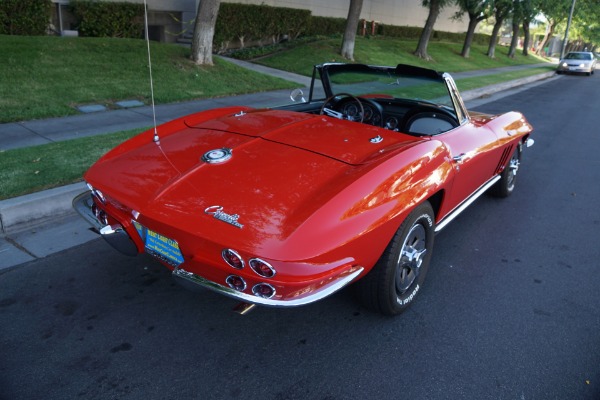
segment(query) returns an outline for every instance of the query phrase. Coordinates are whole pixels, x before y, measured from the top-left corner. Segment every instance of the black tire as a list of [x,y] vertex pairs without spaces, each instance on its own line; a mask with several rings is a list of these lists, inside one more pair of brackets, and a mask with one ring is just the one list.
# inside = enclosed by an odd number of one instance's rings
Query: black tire
[[387,315],[396,315],[406,310],[414,300],[420,289],[427,273],[432,254],[434,238],[434,213],[430,204],[425,202],[414,209],[403,222],[378,261],[371,271],[356,284],[357,294],[361,303],[371,310]]
[[501,179],[490,189],[490,194],[496,197],[504,198],[510,196],[514,190],[517,177],[517,173],[520,167],[521,155],[521,144],[518,144],[501,175]]

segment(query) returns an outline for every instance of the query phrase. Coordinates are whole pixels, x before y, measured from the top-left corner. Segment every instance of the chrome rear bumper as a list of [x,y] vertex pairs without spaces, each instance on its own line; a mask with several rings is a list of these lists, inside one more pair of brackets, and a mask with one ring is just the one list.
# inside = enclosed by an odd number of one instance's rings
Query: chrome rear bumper
[[91,191],[86,191],[75,197],[72,202],[74,210],[91,225],[96,233],[100,234],[112,247],[124,254],[130,256],[138,255],[139,251],[136,245],[129,235],[122,226],[118,224],[112,225],[105,225],[98,219],[93,209],[94,205],[94,201],[92,197]]
[[89,190],[80,194],[73,199],[72,203],[73,207],[77,213],[91,225],[98,234],[104,226],[96,217],[96,216],[92,209],[94,202],[90,191]]
[[336,278],[320,287],[304,295],[287,299],[273,299],[263,298],[238,291],[229,287],[224,286],[187,271],[179,267],[174,270],[172,274],[176,281],[183,286],[189,289],[196,289],[200,286],[246,303],[275,307],[292,307],[305,305],[322,299],[331,295],[344,287],[353,281],[356,277],[362,273],[363,267],[358,266],[350,269],[336,277]]

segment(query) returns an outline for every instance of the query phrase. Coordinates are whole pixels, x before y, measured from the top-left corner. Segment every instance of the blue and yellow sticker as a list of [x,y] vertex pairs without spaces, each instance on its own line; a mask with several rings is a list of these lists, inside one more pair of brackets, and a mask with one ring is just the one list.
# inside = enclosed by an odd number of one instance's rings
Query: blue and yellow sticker
[[176,265],[183,263],[184,259],[177,242],[165,236],[151,230],[138,223],[137,221],[133,221],[134,226],[145,244],[145,248],[148,253],[165,259]]

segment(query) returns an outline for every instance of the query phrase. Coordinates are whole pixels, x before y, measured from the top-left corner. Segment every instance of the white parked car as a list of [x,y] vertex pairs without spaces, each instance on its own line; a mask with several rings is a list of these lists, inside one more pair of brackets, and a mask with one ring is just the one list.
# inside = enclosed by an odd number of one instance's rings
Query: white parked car
[[569,52],[564,58],[560,60],[556,71],[558,74],[563,73],[584,73],[589,76],[593,74],[595,69],[596,63],[596,58],[592,52]]

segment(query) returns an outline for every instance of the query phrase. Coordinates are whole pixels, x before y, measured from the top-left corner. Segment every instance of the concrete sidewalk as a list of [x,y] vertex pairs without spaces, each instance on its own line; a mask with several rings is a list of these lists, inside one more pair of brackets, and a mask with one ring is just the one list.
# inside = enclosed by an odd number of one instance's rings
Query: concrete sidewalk
[[[82,182],[16,198],[0,201],[0,269],[20,264],[73,246],[95,238],[83,220],[75,216],[71,204],[73,197],[85,190],[86,185]],[[4,124],[0,124],[0,151],[132,129],[139,129],[152,126],[153,122],[151,106],[85,114],[60,118]],[[157,123],[163,123],[175,118],[203,110],[220,107],[238,105],[249,105],[255,107],[270,107],[282,104],[289,104],[289,89],[269,92],[160,105],[156,107]],[[539,75],[461,93],[469,109],[511,94],[539,81],[552,77],[554,72]],[[304,88],[310,84],[309,78],[241,61],[235,60],[236,64],[292,81]],[[452,74],[455,79],[499,73],[538,66],[539,65],[509,67]]]
[[[147,128],[153,125],[152,106],[142,106],[114,110],[86,113],[78,115],[56,118],[0,124],[0,151],[49,143],[127,130]],[[239,105],[248,105],[259,108],[264,107],[271,107],[291,102],[289,97],[291,90],[282,90],[256,93],[159,105],[155,107],[156,112],[157,124],[161,124],[182,116],[201,111],[215,108]],[[306,88],[310,83],[310,78],[303,76],[238,60],[227,59],[237,65],[293,82],[298,84],[299,88]]]

